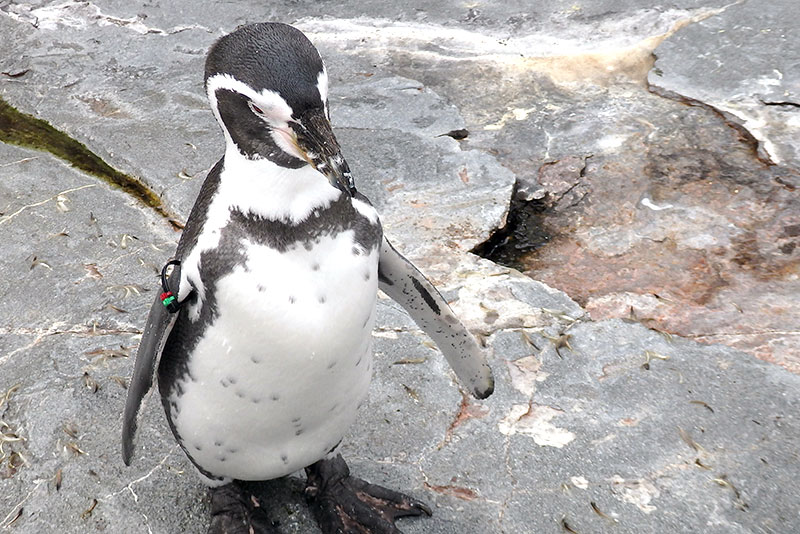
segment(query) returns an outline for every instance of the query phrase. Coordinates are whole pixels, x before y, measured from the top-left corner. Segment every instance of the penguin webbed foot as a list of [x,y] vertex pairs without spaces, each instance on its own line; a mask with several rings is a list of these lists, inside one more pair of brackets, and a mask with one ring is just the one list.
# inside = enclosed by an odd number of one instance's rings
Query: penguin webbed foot
[[211,522],[207,534],[279,534],[278,530],[274,528],[266,513],[255,498],[235,482],[210,489],[211,501]]
[[402,534],[395,525],[395,520],[401,517],[426,515],[430,516],[432,512],[428,506],[420,501],[398,492],[366,482],[350,475],[349,469],[340,454],[331,459],[321,460],[306,469],[308,479],[305,491],[306,498],[323,534]]

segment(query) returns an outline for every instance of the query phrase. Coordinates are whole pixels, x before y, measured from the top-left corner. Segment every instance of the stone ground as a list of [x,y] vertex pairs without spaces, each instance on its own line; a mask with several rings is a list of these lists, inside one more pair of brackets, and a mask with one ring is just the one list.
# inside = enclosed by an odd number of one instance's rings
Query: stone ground
[[[388,236],[434,280],[472,331],[484,341],[498,381],[496,394],[481,402],[463,396],[437,350],[394,303],[381,298],[376,333],[376,374],[368,403],[342,448],[356,475],[409,492],[433,505],[433,518],[400,521],[405,533],[785,533],[800,529],[800,423],[799,206],[800,168],[800,50],[796,2],[651,1],[499,3],[347,1],[339,2],[93,2],[1,0],[0,5],[0,95],[6,103],[59,129],[74,162],[90,150],[119,173],[135,177],[164,200],[158,211],[144,206],[140,198],[47,153],[15,140],[7,106],[0,106],[0,241],[3,245],[0,326],[0,530],[24,533],[203,533],[209,511],[203,488],[169,435],[158,401],[146,404],[133,466],[122,465],[119,439],[125,388],[159,269],[179,238],[169,217],[184,221],[205,173],[221,154],[222,140],[201,90],[204,54],[214,39],[248,21],[275,20],[297,24],[315,42],[329,65],[333,124],[360,188],[378,205]],[[289,477],[258,488],[285,533],[314,533],[297,478]],[[459,141],[443,134],[462,128],[469,134]]]

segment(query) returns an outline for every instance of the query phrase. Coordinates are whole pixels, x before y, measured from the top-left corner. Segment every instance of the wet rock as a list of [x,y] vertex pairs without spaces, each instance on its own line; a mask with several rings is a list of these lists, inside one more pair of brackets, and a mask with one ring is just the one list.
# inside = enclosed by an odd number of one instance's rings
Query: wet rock
[[550,221],[554,219],[555,212],[561,212],[575,206],[585,198],[589,191],[585,183],[580,182],[586,170],[586,157],[567,156],[559,160],[547,162],[540,169],[536,177],[522,175],[518,177],[510,203],[505,225],[493,232],[490,238],[472,249],[473,253],[500,263],[523,269],[527,268],[524,259],[527,253],[547,245],[552,237],[561,233],[561,229],[549,227]]
[[[736,103],[753,102],[766,93],[750,91],[745,98],[735,89],[758,87],[764,75],[710,66],[712,61],[749,55],[744,64],[759,64],[754,73],[782,72],[784,57],[759,62],[761,45],[783,43],[787,21],[779,20],[779,10],[758,13],[764,35],[742,43],[743,35],[729,37],[754,8],[737,5],[713,14],[698,12],[672,26],[672,37],[649,40],[659,58],[657,69],[640,88],[635,68],[604,89],[595,85],[578,89],[534,68],[527,74],[551,109],[542,109],[534,95],[519,96],[505,121],[488,125],[493,145],[503,147],[497,158],[517,174],[517,197],[513,198],[507,225],[474,251],[523,270],[529,275],[561,289],[586,306],[594,318],[634,317],[653,327],[711,342],[723,342],[798,372],[797,328],[800,320],[789,301],[799,291],[797,246],[790,234],[798,212],[796,159],[783,157],[781,165],[771,165],[769,146],[781,144],[759,133],[770,129],[795,138],[798,132],[784,118],[753,115],[766,121],[760,130],[735,115]],[[789,75],[785,81],[763,87],[792,95],[794,81]],[[589,157],[578,181],[569,162]],[[700,46],[715,51],[694,59]],[[571,197],[559,198],[567,190]]]
[[[565,291],[586,306],[593,317],[634,317],[653,327],[709,341],[729,343],[770,361],[778,361],[797,372],[796,350],[783,350],[794,346],[793,325],[800,324],[800,319],[789,302],[800,289],[797,277],[798,261],[791,232],[800,209],[795,191],[797,175],[786,167],[762,165],[734,133],[720,138],[717,133],[726,129],[721,120],[716,125],[694,112],[676,124],[653,123],[658,129],[644,154],[629,152],[623,157],[592,158],[582,179],[589,192],[582,204],[565,206],[547,211],[546,228],[570,229],[523,259],[531,275]],[[622,188],[618,176],[627,176]]]

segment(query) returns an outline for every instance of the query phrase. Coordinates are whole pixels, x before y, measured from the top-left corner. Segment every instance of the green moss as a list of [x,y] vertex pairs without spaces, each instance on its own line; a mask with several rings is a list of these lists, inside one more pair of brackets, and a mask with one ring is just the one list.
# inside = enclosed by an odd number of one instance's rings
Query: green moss
[[173,226],[180,227],[180,224],[174,216],[166,210],[160,197],[137,178],[114,169],[84,145],[45,121],[19,111],[0,97],[0,142],[49,152],[80,170],[103,180],[113,186],[121,189],[158,213],[169,221]]

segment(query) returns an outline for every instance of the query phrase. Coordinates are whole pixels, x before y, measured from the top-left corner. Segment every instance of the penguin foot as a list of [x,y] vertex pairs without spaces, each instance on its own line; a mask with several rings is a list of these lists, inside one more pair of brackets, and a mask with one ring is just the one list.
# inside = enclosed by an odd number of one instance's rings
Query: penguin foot
[[211,522],[207,534],[278,534],[257,499],[243,490],[237,483],[233,483],[210,489],[211,499]]
[[395,519],[408,516],[432,515],[430,508],[421,502],[401,493],[368,483],[360,479],[350,476],[349,469],[340,454],[334,458],[319,461],[305,469],[308,477],[305,492],[306,498],[323,534],[402,534],[395,525]]

